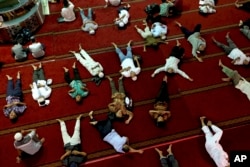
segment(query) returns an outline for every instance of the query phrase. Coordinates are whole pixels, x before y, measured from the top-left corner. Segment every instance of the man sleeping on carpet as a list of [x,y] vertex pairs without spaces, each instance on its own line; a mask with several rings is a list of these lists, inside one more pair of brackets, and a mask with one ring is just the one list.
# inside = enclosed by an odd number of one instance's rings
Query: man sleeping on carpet
[[[118,81],[119,89],[119,91],[116,89],[115,84],[112,78],[108,76],[107,77],[110,83],[111,91],[111,97],[113,101],[112,102],[108,104],[109,111],[109,115],[108,115],[111,120],[123,120],[124,117],[128,116],[128,117],[125,122],[127,124],[129,124],[133,117],[133,113],[126,107],[125,100],[126,96],[124,88],[122,79],[123,77],[121,76]],[[130,102],[132,103],[131,100]],[[132,110],[132,105],[131,107]],[[131,105],[133,104],[129,104]]]
[[80,77],[78,68],[76,67],[76,63],[74,62],[72,66],[73,71],[74,75],[74,78],[72,79],[70,78],[69,69],[65,67],[63,67],[64,71],[64,78],[65,80],[69,85],[72,89],[68,91],[68,93],[71,97],[75,99],[77,103],[79,103],[83,100],[81,99],[85,97],[89,94],[88,88],[87,90],[86,84],[82,82],[81,77]]
[[104,120],[100,121],[96,121],[93,116],[93,112],[92,110],[89,114],[90,120],[90,124],[94,126],[100,133],[101,136],[103,140],[113,146],[114,149],[119,153],[127,153],[129,152],[134,153],[138,153],[142,154],[143,152],[143,150],[139,149],[135,149],[129,145],[129,142],[128,137],[124,136],[120,136],[112,126],[112,121],[108,118]]
[[82,116],[82,114],[76,118],[76,121],[73,134],[71,137],[70,137],[67,131],[67,129],[66,125],[64,121],[60,119],[57,119],[60,125],[60,128],[64,145],[65,152],[61,157],[60,159],[65,166],[68,167],[76,167],[80,165],[81,163],[85,162],[87,157],[87,153],[81,151],[81,147],[80,130],[80,120]]
[[[218,167],[229,167],[230,165],[228,159],[228,155],[223,149],[220,143],[219,142],[222,136],[223,132],[220,128],[213,124],[211,124],[213,123],[209,120],[206,125],[205,122],[206,117],[202,116],[200,119],[202,127],[202,131],[204,132],[206,140],[205,145],[205,147],[207,151],[210,156],[214,161],[217,166]],[[211,127],[211,131],[210,129]]]

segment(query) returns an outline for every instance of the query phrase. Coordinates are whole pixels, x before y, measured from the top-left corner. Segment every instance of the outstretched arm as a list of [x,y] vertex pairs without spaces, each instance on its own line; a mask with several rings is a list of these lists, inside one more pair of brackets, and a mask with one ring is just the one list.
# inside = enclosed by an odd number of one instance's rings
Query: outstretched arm
[[133,117],[133,113],[131,111],[127,110],[126,111],[126,115],[128,115],[128,119],[124,122],[127,124],[129,124]]

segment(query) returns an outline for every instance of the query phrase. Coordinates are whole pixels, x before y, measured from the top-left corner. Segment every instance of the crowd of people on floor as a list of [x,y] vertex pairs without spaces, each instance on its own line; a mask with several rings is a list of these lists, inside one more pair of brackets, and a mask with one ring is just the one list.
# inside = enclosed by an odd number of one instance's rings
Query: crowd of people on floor
[[[95,120],[93,111],[89,111],[90,124],[94,126],[100,133],[102,140],[112,145],[116,152],[123,153],[131,152],[136,153],[143,154],[143,150],[134,148],[129,145],[129,138],[118,133],[113,126],[113,122],[119,120],[123,120],[125,124],[129,124],[135,115],[133,112],[133,101],[125,90],[123,83],[123,78],[130,78],[134,81],[138,80],[139,75],[142,70],[141,65],[141,57],[133,55],[131,44],[134,41],[130,40],[127,44],[126,53],[122,52],[115,42],[111,43],[117,55],[121,65],[120,76],[118,80],[119,89],[116,89],[115,84],[112,78],[104,73],[104,68],[101,63],[95,60],[83,49],[81,44],[79,44],[79,51],[69,51],[76,59],[91,75],[97,86],[101,85],[102,80],[106,79],[110,82],[111,96],[111,101],[107,106],[108,111],[107,118],[103,120]],[[153,78],[160,72],[166,73],[162,80],[158,94],[155,99],[152,110],[149,110],[149,115],[157,127],[163,128],[172,115],[169,106],[170,100],[168,90],[168,74],[178,74],[190,81],[195,81],[190,76],[180,69],[179,64],[182,61],[185,51],[180,42],[176,39],[176,44],[172,49],[163,66],[155,69],[151,76]],[[161,4],[150,4],[144,9],[147,16],[143,22],[146,28],[142,29],[135,25],[135,29],[145,41],[144,48],[145,53],[147,46],[157,48],[160,43],[168,44],[167,39],[168,26],[161,21],[167,17],[173,17],[181,13],[180,0],[161,0]],[[60,159],[65,166],[76,166],[86,161],[87,157],[87,153],[81,150],[80,128],[80,122],[82,115],[81,113],[76,119],[75,127],[73,135],[70,138],[64,120],[58,119],[60,126],[65,152]],[[203,132],[206,139],[205,148],[218,167],[229,167],[229,162],[228,155],[223,149],[219,142],[222,136],[223,131],[204,116],[200,117]],[[21,78],[21,74],[18,70],[15,85],[12,76],[6,75],[8,81],[7,86],[6,100],[7,104],[3,108],[4,115],[9,118],[12,122],[16,122],[19,116],[25,112],[27,105],[23,100],[23,96]],[[33,81],[30,85],[33,98],[41,108],[50,104],[49,98],[52,92],[52,79],[46,79],[41,61],[38,66],[32,64],[33,72]],[[39,151],[45,140],[44,138],[39,138],[34,128],[27,130],[22,130],[14,134],[14,147],[18,150],[17,163],[20,163],[25,154],[32,155]],[[63,67],[65,82],[69,84],[70,90],[66,93],[79,103],[90,94],[91,90],[87,89],[87,84],[82,81],[75,61],[72,66],[74,76],[71,79],[68,67]],[[202,52],[206,49],[207,45],[206,40],[202,37],[201,30],[202,26],[198,23],[192,31],[185,27],[180,22],[175,21],[176,25],[179,27],[185,38],[190,44],[192,48],[192,55],[200,62],[204,61],[201,57]],[[35,58],[39,59],[45,56],[45,46],[36,40],[35,36],[31,36],[29,47],[24,47],[20,41],[17,41],[11,50],[16,61],[26,61],[29,53]],[[218,41],[212,36],[212,40],[218,47],[222,48],[226,55],[232,60],[232,64],[237,65],[249,65],[250,57],[239,48],[236,45],[231,38],[229,31],[225,36],[228,43],[228,46]],[[223,64],[220,59],[219,65],[222,69],[222,72],[226,74],[227,78],[222,78],[223,81],[232,81],[234,86],[247,96],[250,101],[250,83],[235,70],[231,69]],[[105,0],[105,9],[110,5],[118,7],[118,17],[113,20],[114,24],[118,27],[118,31],[124,31],[128,25],[130,17],[129,9],[132,7],[127,3],[121,2],[121,0]],[[75,6],[70,0],[51,0],[50,3],[63,3],[63,7],[61,11],[61,15],[58,19],[58,24],[63,24],[63,22],[71,22],[76,20],[75,11]],[[82,8],[78,7],[82,20],[82,30],[92,35],[97,34],[98,24],[93,19],[93,9],[88,7],[88,15],[86,16]],[[155,150],[159,155],[162,167],[179,167],[178,163],[172,151],[172,143],[167,149],[168,155],[164,156],[162,151],[156,147]],[[211,14],[216,13],[217,0],[199,0],[199,14]],[[239,30],[250,40],[250,20],[239,20]],[[236,8],[250,11],[250,1],[243,3],[236,1],[235,4]]]

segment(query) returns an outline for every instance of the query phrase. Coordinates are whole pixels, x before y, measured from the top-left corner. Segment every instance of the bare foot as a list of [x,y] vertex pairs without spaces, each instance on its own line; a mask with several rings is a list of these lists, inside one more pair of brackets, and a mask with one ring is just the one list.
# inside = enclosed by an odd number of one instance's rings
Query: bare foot
[[70,53],[75,54],[77,52],[73,51],[69,51]]
[[81,114],[76,118],[80,120],[83,115],[84,114]]
[[12,80],[13,78],[8,75],[6,75],[6,76],[8,80]]
[[116,48],[117,48],[117,45],[113,42],[111,42],[112,45]]
[[155,75],[154,73],[152,74],[151,75],[152,78],[156,76]]
[[205,116],[201,116],[200,119],[202,121],[204,121],[206,117]]
[[127,44],[128,47],[131,45],[132,41],[131,39]]
[[212,35],[212,38],[211,38],[214,43],[217,43],[217,41]]
[[73,69],[77,68],[76,67],[76,62],[74,62],[72,66]]
[[82,50],[82,47],[80,43],[79,46],[79,50]]
[[37,70],[37,68],[34,64],[30,65],[33,67],[33,70]]
[[80,7],[78,7],[79,10],[84,10]]
[[137,25],[133,26],[137,29],[138,29],[138,26]]
[[17,74],[17,79],[20,79],[20,71],[18,71]]
[[219,61],[219,66],[223,66],[222,61],[221,63],[221,58]]
[[40,62],[39,64],[39,68],[42,68],[42,63]]
[[62,122],[64,121],[60,119],[56,119],[59,123]]
[[88,115],[89,115],[90,118],[93,118],[93,111],[94,110],[90,111]]
[[241,26],[243,25],[243,21],[241,20],[240,20],[238,25]]
[[172,154],[172,144],[170,144],[167,150],[168,153],[171,154]]
[[110,81],[114,80],[109,76],[106,76],[106,78]]
[[176,21],[175,20],[175,24],[179,26],[180,28],[182,26],[180,22]]
[[64,71],[67,72],[69,71],[69,69],[65,67],[63,67]]
[[225,37],[228,38],[229,38],[230,31],[229,33],[228,31]]
[[119,78],[119,80],[122,80],[123,79],[123,75],[122,74]]

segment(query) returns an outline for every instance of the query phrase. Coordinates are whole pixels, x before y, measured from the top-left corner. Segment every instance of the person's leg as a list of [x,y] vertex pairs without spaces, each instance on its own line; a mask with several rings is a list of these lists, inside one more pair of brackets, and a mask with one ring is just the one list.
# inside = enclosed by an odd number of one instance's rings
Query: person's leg
[[118,56],[119,56],[120,62],[121,62],[126,58],[124,54],[123,53],[120,48],[119,49],[115,43],[112,43],[112,44],[115,48],[115,50]]
[[158,96],[156,97],[155,102],[161,101],[162,102],[169,102],[169,96],[168,89],[167,80],[167,76],[164,76],[161,86],[159,92]]
[[219,47],[223,49],[226,54],[229,54],[232,50],[230,47],[218,41],[213,37],[212,38],[213,42]]
[[123,83],[123,76],[121,76],[118,81],[119,91],[120,93],[124,93],[125,95],[125,91]]
[[178,162],[175,158],[172,152],[172,144],[168,146],[170,147],[167,149],[168,154],[167,159],[168,159],[168,163],[172,165],[169,166],[174,167],[179,167]]
[[69,135],[67,131],[67,128],[65,122],[62,120],[58,119],[56,120],[60,123],[60,127],[63,141],[64,145],[65,145],[70,142],[71,137]]
[[33,82],[35,82],[39,79],[38,70],[36,66],[32,64],[33,70],[33,77],[32,75]]
[[78,7],[79,8],[81,19],[82,17],[82,22],[84,23],[87,18],[88,20],[88,17],[86,17],[82,8]]
[[22,86],[20,76],[20,72],[18,72],[17,76],[17,80],[16,81],[14,90],[13,95],[21,98],[22,99],[23,94],[22,90]]
[[71,77],[70,79],[69,69],[66,68],[66,67],[62,67],[64,68],[64,78],[65,80],[69,85],[72,81]]
[[73,135],[72,135],[70,143],[72,144],[70,145],[76,145],[81,143],[80,134],[80,120],[82,116],[82,114],[80,115],[76,118],[76,121]]
[[13,90],[14,86],[13,82],[13,78],[8,75],[6,75],[7,79],[8,79],[7,84],[6,96],[12,96],[13,94]]
[[112,95],[118,92],[118,91],[115,86],[115,84],[113,80],[110,76],[107,76],[108,79],[110,83],[111,93]]
[[201,24],[197,24],[194,28],[193,33],[198,32],[200,32],[201,28]]
[[46,80],[44,73],[44,70],[43,70],[41,62],[40,63],[37,70],[37,76],[39,80]]
[[[229,48],[232,50],[236,48],[237,48],[236,44],[232,41],[229,35],[229,31],[226,36],[227,41],[229,45]],[[230,50],[229,54],[231,52]]]
[[75,61],[72,67],[73,68],[74,80],[81,80],[81,79],[78,68],[76,66]]
[[88,18],[89,20],[93,20],[93,12],[92,8],[88,8]]
[[193,33],[194,32],[192,32],[185,27],[182,26],[181,23],[180,23],[176,21],[175,22],[178,26],[184,35],[186,39],[187,38]]
[[133,59],[132,51],[131,44],[132,40],[130,40],[127,44],[127,48],[126,49],[127,51],[126,58],[130,58]]

